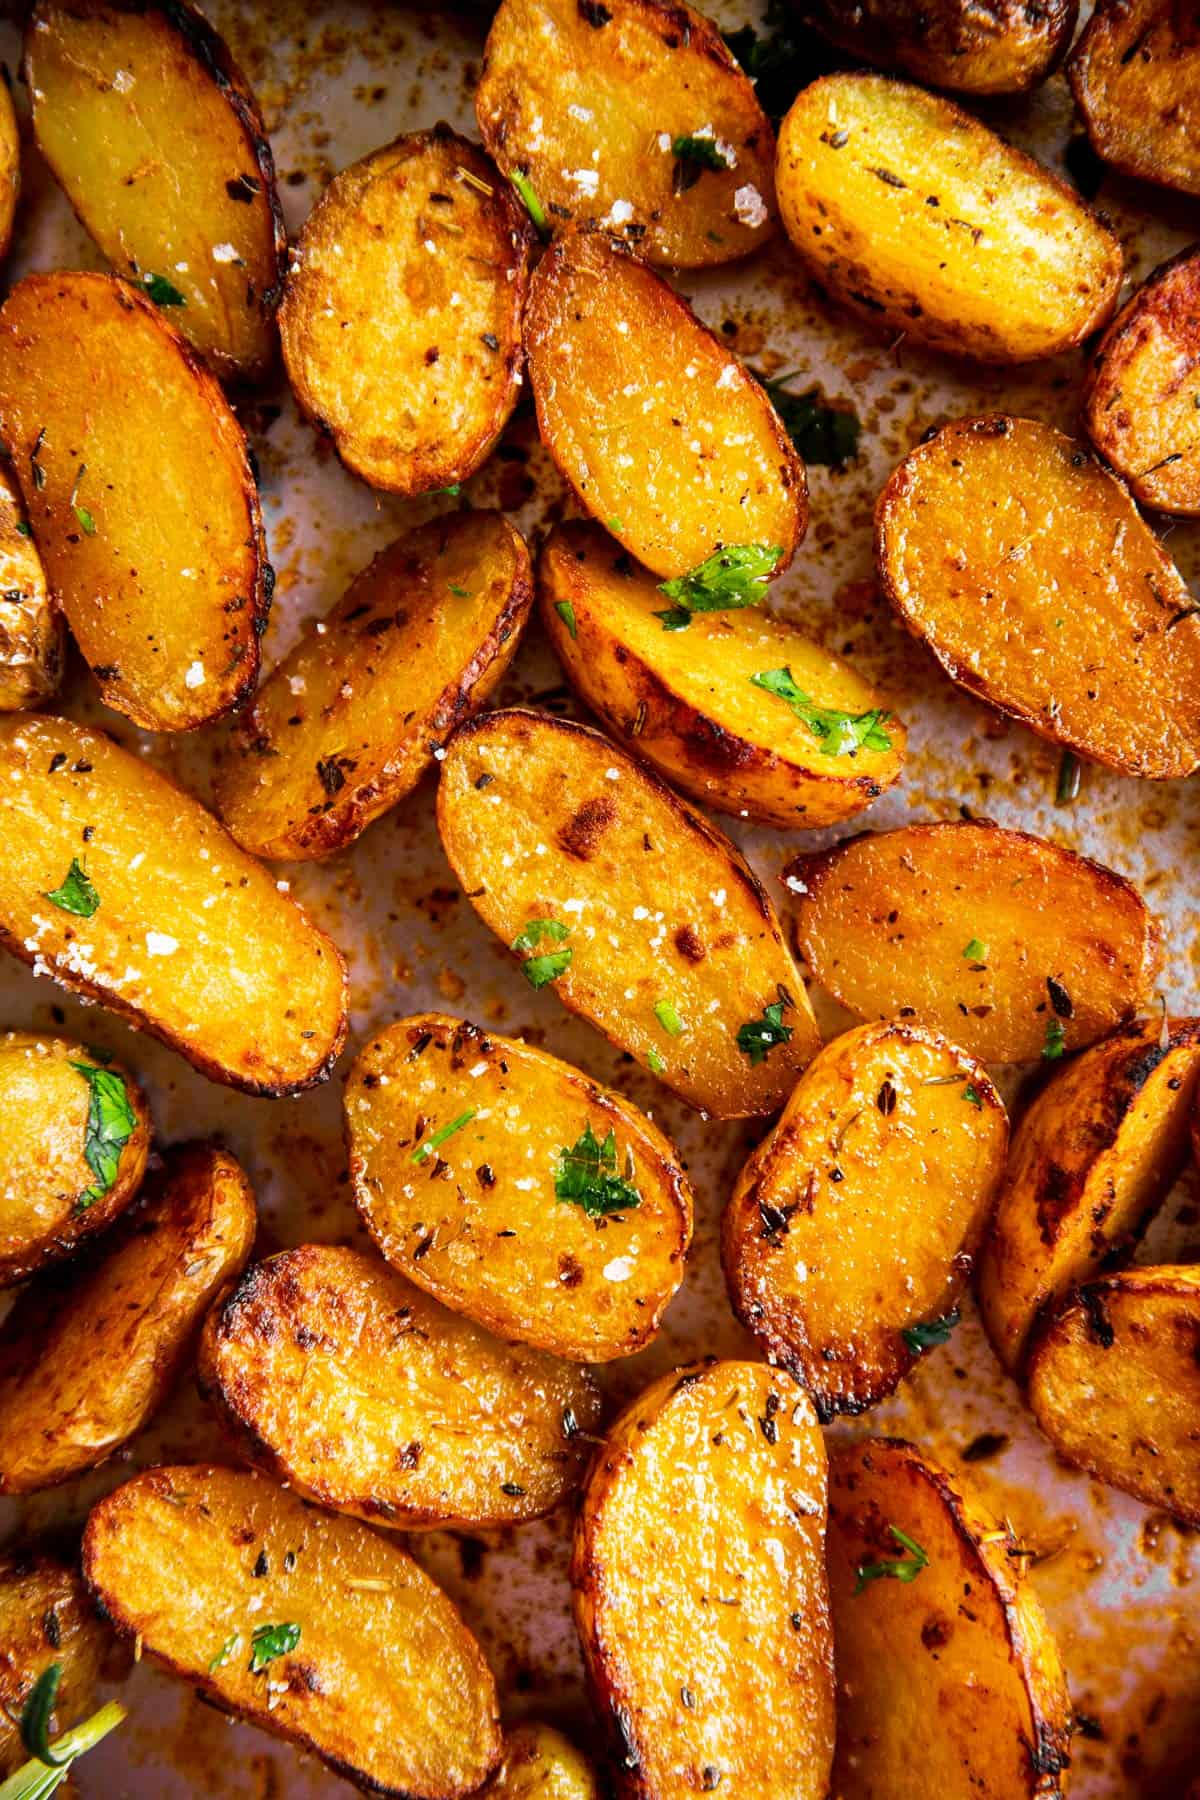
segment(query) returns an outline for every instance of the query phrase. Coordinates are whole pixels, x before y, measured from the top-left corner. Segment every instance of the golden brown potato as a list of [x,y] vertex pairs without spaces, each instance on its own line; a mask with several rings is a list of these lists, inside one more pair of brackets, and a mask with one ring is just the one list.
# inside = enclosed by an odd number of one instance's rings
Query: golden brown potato
[[990,363],[1011,363],[1052,356],[1078,343],[1105,321],[1115,304],[1124,266],[1120,242],[1061,180],[946,99],[880,75],[849,73],[826,76],[803,89],[781,127],[777,171],[778,204],[787,233],[817,279],[850,311],[874,326],[936,349]]
[[330,435],[342,463],[373,486],[404,495],[423,494],[462,482],[482,465],[514,409],[521,379],[521,324],[533,230],[522,205],[479,149],[441,125],[433,130],[402,137],[340,173],[321,196],[294,251],[279,320],[287,372],[300,407]]
[[134,1199],[143,1177],[151,1138],[151,1122],[144,1093],[123,1066],[73,1040],[18,1032],[0,1033],[0,1142],[4,1147],[4,1173],[0,1188],[0,1290],[21,1281],[42,1267],[72,1254],[87,1238],[105,1229]]
[[31,1493],[62,1482],[99,1465],[143,1428],[167,1397],[193,1345],[202,1317],[216,1294],[246,1264],[257,1223],[253,1192],[234,1158],[212,1145],[194,1144],[168,1155],[165,1175],[154,1194],[87,1261],[44,1277],[22,1293],[0,1328],[0,1494]]
[[138,1636],[147,1652],[223,1708],[307,1749],[361,1787],[423,1800],[455,1800],[473,1793],[499,1762],[501,1746],[495,1685],[478,1645],[449,1599],[398,1544],[352,1519],[322,1514],[255,1473],[212,1467],[176,1467],[142,1473],[102,1500],[90,1514],[84,1541],[84,1571],[118,1628]]
[[20,132],[7,79],[0,79],[0,259],[6,257],[10,246],[15,216],[20,190]]
[[62,1671],[53,1715],[59,1731],[77,1723],[92,1707],[94,1690],[111,1640],[77,1572],[52,1556],[11,1551],[0,1557],[0,1778],[28,1760],[13,1716],[18,1718],[38,1678],[55,1662]]
[[1137,890],[1112,870],[1048,841],[983,820],[916,825],[885,833],[858,835],[827,851],[793,858],[784,871],[784,883],[797,898],[796,945],[817,980],[859,1017],[910,1019],[941,1033],[984,1062],[1025,1062],[1082,1048],[1131,1018],[1149,998],[1160,959],[1158,927]]
[[771,1362],[784,1366],[808,1390],[824,1423],[837,1413],[857,1413],[892,1392],[927,1347],[945,1340],[989,1218],[1007,1147],[1008,1123],[1003,1103],[981,1066],[935,1033],[906,1023],[862,1025],[827,1044],[802,1076],[776,1127],[744,1164],[723,1221],[722,1257],[733,1307]]
[[909,453],[881,493],[876,510],[876,562],[882,588],[914,636],[927,643],[950,678],[1048,739],[1126,774],[1161,779],[1183,777],[1200,765],[1200,620],[1188,586],[1140,515],[1122,483],[1091,458],[1079,443],[1041,422],[997,415],[954,422]]
[[434,752],[454,727],[484,704],[510,663],[532,603],[531,564],[522,538],[497,512],[472,511],[442,516],[395,541],[362,570],[326,619],[303,636],[261,687],[216,785],[219,809],[234,838],[251,854],[284,859],[322,858],[352,843],[370,823],[411,791],[434,760]]
[[268,573],[257,491],[242,430],[216,381],[145,293],[106,274],[60,273],[26,276],[0,309],[0,431],[9,450],[50,588],[99,684],[105,702],[148,730],[190,730],[236,707],[254,688],[268,603]]
[[552,1727],[527,1721],[505,1735],[503,1760],[493,1779],[481,1793],[480,1800],[599,1800],[599,1790],[588,1764],[571,1743]]
[[0,713],[41,705],[56,693],[61,679],[64,649],[64,627],[61,613],[49,592],[42,563],[32,540],[17,484],[7,469],[0,468]]
[[907,74],[923,84],[975,95],[1020,93],[1040,83],[1050,74],[1069,46],[1077,20],[1077,0],[937,0],[931,6],[928,0],[809,0],[801,9],[808,21],[840,48],[871,63]]
[[209,1077],[252,1093],[292,1093],[325,1079],[340,1050],[346,1029],[344,964],[336,948],[198,803],[150,765],[100,733],[62,720],[15,715],[0,722],[0,942],[22,960],[172,1046]]
[[433,1302],[370,1255],[337,1246],[305,1246],[252,1266],[206,1321],[198,1369],[202,1390],[216,1404],[253,1463],[303,1496],[333,1509],[397,1528],[504,1525],[549,1513],[579,1484],[588,1452],[578,1433],[594,1431],[600,1415],[600,1394],[588,1373],[537,1350],[503,1343]]
[[831,1793],[847,1800],[929,1800],[930,1795],[978,1796],[980,1800],[1050,1800],[1064,1791],[1073,1713],[1059,1656],[1038,1601],[1022,1578],[1021,1552],[1009,1528],[1001,1526],[946,1472],[909,1443],[870,1439],[836,1448],[830,1458],[828,1561],[837,1673],[837,1749]]
[[1130,1250],[1173,1184],[1186,1156],[1190,1114],[1200,1078],[1200,1020],[1179,1020],[1166,1029],[1157,1021],[1127,1026],[1065,1067],[1040,1093],[1018,1125],[991,1232],[979,1262],[979,1300],[984,1323],[997,1354],[1010,1372],[1019,1373],[1038,1313]]
[[1099,156],[1127,174],[1193,194],[1200,194],[1200,18],[1186,0],[1100,0],[1067,65],[1067,75],[1091,142]]
[[437,818],[443,845],[463,889],[485,922],[519,955],[531,986],[553,986],[558,997],[651,1069],[690,1104],[717,1117],[761,1116],[776,1111],[820,1043],[811,1008],[769,899],[734,846],[669,788],[595,731],[548,715],[513,708],[474,720],[457,733],[442,765]]
[[673,1146],[631,1102],[537,1048],[440,1014],[422,1014],[394,1024],[364,1047],[347,1080],[344,1105],[350,1174],[358,1210],[384,1257],[419,1287],[501,1335],[588,1363],[628,1356],[650,1341],[683,1276],[692,1225],[692,1195]]
[[277,350],[274,316],[282,281],[286,240],[276,192],[273,159],[256,99],[222,39],[186,0],[38,0],[26,32],[24,68],[38,147],[66,192],[81,221],[116,270],[142,286],[221,375],[255,379],[268,371]]
[[663,279],[614,239],[597,230],[576,230],[556,242],[544,256],[531,283],[525,339],[539,428],[547,449],[586,509],[637,559],[658,575],[677,579],[695,573],[719,552],[752,551],[756,579],[786,568],[808,524],[805,468],[764,390]]
[[595,1460],[577,1527],[572,1572],[576,1618],[592,1690],[612,1729],[622,1800],[688,1800],[697,1792],[721,1791],[749,1800],[825,1800],[833,1748],[833,1672],[823,1548],[826,1495],[826,1454],[808,1397],[786,1374],[755,1363],[709,1361],[659,1379],[618,1418]]

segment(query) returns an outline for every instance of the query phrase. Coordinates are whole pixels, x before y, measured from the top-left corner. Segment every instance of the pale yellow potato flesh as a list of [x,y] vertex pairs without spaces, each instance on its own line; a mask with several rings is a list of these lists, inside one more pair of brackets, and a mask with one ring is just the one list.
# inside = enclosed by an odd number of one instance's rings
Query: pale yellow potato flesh
[[6,80],[0,83],[0,151],[0,259],[6,256],[10,245],[17,204],[20,192],[20,133],[11,95]]
[[1191,5],[1173,0],[1099,0],[1067,63],[1067,75],[1092,146],[1102,159],[1127,174],[1193,195],[1200,194],[1200,23]]
[[111,1640],[77,1571],[50,1555],[13,1550],[0,1557],[0,1778],[29,1761],[16,1723],[39,1677],[56,1662],[62,1669],[54,1714],[59,1731],[74,1725],[91,1710],[95,1690]]
[[530,1721],[516,1727],[505,1736],[503,1761],[498,1771],[481,1794],[480,1800],[599,1800],[599,1789],[592,1771],[583,1757],[561,1733],[546,1725]]
[[52,698],[60,685],[63,663],[65,634],[62,614],[49,592],[43,565],[31,537],[18,485],[8,470],[0,467],[0,713],[33,707]]

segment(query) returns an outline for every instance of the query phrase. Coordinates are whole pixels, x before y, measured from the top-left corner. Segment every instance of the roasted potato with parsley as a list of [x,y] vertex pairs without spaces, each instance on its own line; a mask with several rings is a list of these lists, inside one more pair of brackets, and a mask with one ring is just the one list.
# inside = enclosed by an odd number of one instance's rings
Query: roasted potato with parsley
[[926,0],[809,0],[801,9],[805,17],[836,46],[865,61],[908,74],[920,83],[973,95],[1022,94],[1050,75],[1070,44],[1077,18],[1077,0],[939,0],[931,7]]
[[585,1760],[569,1741],[553,1728],[540,1723],[525,1722],[506,1734],[502,1764],[480,1796],[480,1800],[599,1800],[599,1787]]
[[1200,18],[1187,0],[1099,0],[1066,66],[1076,104],[1097,155],[1124,173],[1194,195],[1200,194]]
[[522,365],[521,322],[533,236],[531,219],[480,149],[440,125],[433,130],[402,137],[341,172],[327,188],[308,219],[293,255],[279,318],[285,364],[299,406],[331,439],[343,464],[374,487],[410,497],[462,483],[484,463],[517,403]]
[[849,838],[827,851],[795,857],[784,870],[784,884],[796,898],[796,946],[816,979],[859,1017],[909,1019],[940,1033],[983,1062],[1028,1062],[1084,1047],[1133,1017],[1150,996],[1160,959],[1158,928],[1136,888],[1103,865],[1042,839],[982,819],[917,825]]
[[61,612],[49,591],[43,565],[33,542],[17,484],[9,471],[0,466],[0,713],[36,706],[54,697],[61,681],[64,651],[64,626]]
[[692,1194],[673,1146],[631,1102],[544,1051],[443,1014],[421,1014],[394,1024],[365,1046],[348,1077],[344,1100],[348,1156],[355,1203],[383,1256],[432,1295],[503,1336],[581,1361],[599,1362],[630,1355],[650,1341],[683,1276],[692,1227]]
[[1001,365],[1050,357],[1079,343],[1107,319],[1116,301],[1124,267],[1120,242],[1064,182],[946,99],[882,75],[849,73],[826,76],[803,89],[781,126],[777,168],[778,205],[786,231],[815,278],[846,308],[873,326],[943,352]]
[[668,579],[667,598],[690,612],[744,603],[762,595],[767,579],[787,566],[808,524],[805,468],[763,387],[699,320],[668,283],[617,241],[599,230],[575,230],[556,242],[543,256],[531,283],[524,338],[541,439],[585,509],[645,567]]
[[323,1514],[255,1473],[205,1466],[155,1469],[137,1476],[93,1507],[84,1538],[84,1573],[116,1626],[139,1639],[145,1651],[218,1706],[310,1751],[361,1788],[424,1800],[457,1800],[474,1792],[498,1764],[502,1750],[495,1686],[482,1652],[448,1597],[397,1543],[352,1519]]
[[576,1531],[572,1571],[575,1612],[591,1688],[610,1726],[622,1800],[686,1800],[697,1792],[721,1791],[751,1800],[825,1800],[833,1748],[833,1671],[824,1557],[826,1452],[808,1397],[787,1375],[756,1363],[709,1361],[659,1379],[618,1418],[596,1456]]
[[595,731],[548,715],[515,708],[483,716],[456,733],[442,765],[437,820],[444,848],[463,889],[482,918],[519,957],[531,987],[550,986],[568,1008],[584,1016],[698,1109],[720,1118],[766,1115],[777,1110],[820,1043],[811,1008],[769,899],[734,846],[662,782]]
[[28,1760],[16,1723],[39,1677],[56,1662],[62,1671],[53,1715],[60,1731],[72,1726],[88,1713],[111,1643],[110,1634],[102,1623],[78,1573],[53,1556],[12,1550],[0,1557],[0,1778]]
[[828,1563],[837,1675],[837,1746],[831,1794],[852,1800],[929,1800],[932,1795],[979,1796],[991,1800],[1047,1800],[1064,1792],[1073,1712],[1058,1652],[1037,1599],[1024,1579],[1026,1551],[950,1474],[909,1443],[877,1438],[839,1446],[830,1453]]

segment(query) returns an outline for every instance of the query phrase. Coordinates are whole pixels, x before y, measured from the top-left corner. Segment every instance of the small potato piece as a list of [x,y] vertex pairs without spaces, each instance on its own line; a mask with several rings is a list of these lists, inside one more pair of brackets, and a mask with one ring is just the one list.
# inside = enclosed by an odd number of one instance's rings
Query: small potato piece
[[[0,942],[20,958],[176,1049],[208,1077],[260,1095],[293,1093],[325,1079],[341,1048],[346,1026],[344,965],[335,946],[199,804],[165,776],[100,733],[57,719],[14,716],[0,721]],[[57,891],[71,907],[48,898]]]
[[[542,551],[538,570],[540,613],[573,687],[619,741],[696,799],[730,813],[793,829],[834,823],[860,812],[899,778],[907,733],[879,695],[841,659],[760,607],[696,615],[685,633],[666,630],[658,616],[666,605],[654,577],[636,568],[599,526],[571,523],[555,527]],[[755,684],[753,677],[785,671],[823,717],[808,724],[783,699]]]
[[932,1032],[900,1022],[860,1026],[829,1043],[804,1072],[776,1127],[743,1166],[723,1222],[722,1259],[733,1307],[771,1362],[780,1364],[808,1389],[823,1423],[838,1413],[858,1413],[893,1391],[921,1354],[903,1333],[949,1315],[960,1295],[988,1221],[1008,1142],[1007,1116],[1002,1101],[980,1065]]
[[689,1800],[697,1791],[725,1791],[741,1800],[825,1800],[833,1748],[833,1672],[823,1548],[826,1495],[826,1453],[807,1396],[787,1375],[759,1364],[709,1361],[657,1380],[618,1418],[596,1458],[577,1527],[572,1568],[575,1613],[591,1687],[612,1728],[622,1800]]
[[0,261],[7,255],[11,241],[16,209],[20,191],[20,131],[7,79],[0,80],[0,178]]
[[[419,1287],[501,1335],[586,1363],[632,1355],[650,1341],[682,1278],[692,1227],[692,1195],[673,1146],[632,1103],[542,1050],[432,1012],[397,1022],[365,1047],[346,1080],[345,1113],[350,1174],[358,1211],[384,1257]],[[589,1131],[601,1145],[614,1133],[614,1169],[635,1189],[638,1201],[610,1211],[585,1194],[575,1202],[557,1195],[570,1152]],[[420,1145],[459,1119],[465,1123],[424,1156]]]
[[733,844],[661,782],[594,730],[540,713],[514,708],[483,716],[455,734],[442,767],[437,823],[449,861],[481,918],[509,945],[522,953],[532,986],[553,985],[559,998],[645,1064],[693,1106],[721,1118],[768,1115],[778,1109],[820,1042],[806,993],[769,900]]
[[796,946],[817,980],[860,1018],[908,1018],[943,1034],[983,1062],[1024,1062],[1084,1047],[1133,1017],[1150,995],[1160,959],[1158,928],[1133,884],[1102,865],[1048,841],[980,819],[911,826],[881,834],[863,833],[827,851],[795,858],[784,870],[784,883],[797,897]]
[[254,688],[259,664],[259,637],[268,609],[266,557],[257,490],[242,431],[220,387],[149,297],[130,284],[104,274],[58,273],[26,276],[0,308],[0,424],[51,589],[109,705],[147,730],[190,730],[236,707]]
[[866,61],[907,74],[923,84],[978,95],[1021,93],[1045,80],[1069,47],[1077,19],[1077,0],[969,0],[939,0],[931,7],[926,0],[809,0],[802,10],[811,23],[835,45]]
[[774,552],[774,574],[787,567],[808,523],[805,467],[763,389],[664,280],[620,244],[599,231],[578,230],[559,240],[546,252],[531,282],[525,341],[540,433],[550,454],[584,506],[630,553],[658,576],[675,578],[693,572],[721,547],[753,545]]
[[18,485],[7,470],[0,467],[0,713],[41,705],[57,692],[61,679],[64,650],[64,626],[61,612],[50,595],[40,557],[30,537]]
[[1200,1079],[1200,1020],[1182,1020],[1170,1025],[1165,1044],[1159,1021],[1127,1026],[1065,1067],[1041,1092],[1017,1126],[991,1233],[979,1263],[979,1300],[985,1326],[999,1358],[1010,1372],[1018,1374],[1038,1312],[1099,1272],[1113,1256],[1127,1255],[1174,1183],[1186,1155],[1191,1110]]
[[[1058,1652],[1037,1598],[1017,1574],[1023,1568],[1016,1540],[942,1469],[909,1443],[877,1438],[837,1447],[830,1457],[828,1563],[837,1675],[837,1752],[830,1792],[843,1800],[928,1800],[932,1795],[976,1797],[980,1800],[1049,1800],[1063,1792],[1073,1713]],[[884,1574],[887,1564],[900,1567],[895,1579]]]
[[351,1519],[320,1513],[255,1473],[213,1467],[176,1467],[143,1472],[100,1502],[90,1514],[84,1541],[84,1571],[118,1628],[140,1637],[146,1651],[222,1707],[312,1752],[362,1788],[424,1800],[456,1800],[473,1793],[499,1762],[501,1746],[495,1685],[481,1651],[448,1597],[397,1543]]
[[880,75],[849,73],[826,76],[803,89],[781,127],[777,171],[778,205],[788,235],[816,277],[847,308],[871,325],[936,349],[987,363],[1023,362],[1054,355],[1075,345],[1106,320],[1116,301],[1124,266],[1120,243],[1064,182],[946,99]]
[[111,1641],[77,1572],[52,1556],[12,1552],[0,1557],[0,1778],[29,1760],[13,1718],[18,1718],[38,1678],[55,1662],[62,1670],[54,1714],[55,1730],[62,1731],[80,1721],[91,1709],[95,1687]]
[[299,405],[332,439],[342,463],[374,487],[412,497],[467,480],[484,462],[514,409],[522,373],[521,325],[533,231],[524,208],[478,148],[440,125],[433,130],[402,137],[335,176],[308,219],[293,257],[279,319],[285,363]]
[[504,1758],[496,1774],[480,1796],[480,1800],[599,1800],[599,1791],[594,1776],[584,1759],[569,1741],[553,1728],[540,1723],[526,1722],[506,1734],[504,1745]]
[[1127,174],[1191,194],[1200,194],[1200,20],[1187,0],[1100,0],[1067,65],[1067,75],[1092,146],[1101,158]]
[[509,666],[532,603],[532,579],[528,554],[521,536],[496,512],[474,511],[445,515],[395,541],[358,575],[324,622],[303,636],[260,689],[217,783],[218,805],[226,824],[243,849],[270,859],[322,858],[352,843],[369,824],[410,792],[434,761],[434,751],[454,727],[482,706]]

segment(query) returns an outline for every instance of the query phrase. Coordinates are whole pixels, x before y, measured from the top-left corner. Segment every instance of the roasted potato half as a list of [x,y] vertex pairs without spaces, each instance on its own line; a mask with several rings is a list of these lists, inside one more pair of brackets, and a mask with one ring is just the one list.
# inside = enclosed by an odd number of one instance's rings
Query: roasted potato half
[[833,1672],[823,1547],[826,1500],[826,1454],[808,1397],[785,1373],[755,1363],[709,1362],[660,1378],[619,1417],[596,1456],[577,1527],[572,1568],[575,1612],[591,1687],[613,1733],[620,1794],[628,1800],[689,1800],[695,1793],[721,1790],[748,1800],[825,1800],[833,1748]]
[[528,213],[480,149],[441,126],[396,140],[340,173],[325,191],[304,227],[289,270],[279,322],[287,372],[300,407],[330,437],[344,465],[373,486],[403,495],[423,494],[462,482],[482,465],[514,409],[522,376],[521,323],[533,234]]
[[940,0],[931,7],[926,0],[808,0],[801,10],[808,21],[836,46],[865,61],[908,74],[920,83],[976,96],[1026,92],[1048,76],[1068,49],[1077,20],[1077,0],[966,0]]
[[977,819],[919,825],[851,838],[827,851],[794,858],[784,870],[784,883],[796,898],[796,945],[816,979],[859,1017],[910,1019],[941,1033],[983,1062],[1027,1062],[1082,1048],[1131,1018],[1149,998],[1160,961],[1157,924],[1133,885],[1102,865],[1046,840]]
[[503,1760],[493,1779],[482,1792],[479,1800],[599,1800],[599,1787],[585,1760],[569,1741],[553,1728],[537,1722],[525,1722],[505,1736]]
[[697,615],[684,633],[663,625],[664,599],[654,577],[636,567],[607,534],[592,524],[556,525],[542,551],[537,577],[543,621],[573,686],[618,740],[695,798],[722,811],[792,829],[830,824],[860,812],[900,777],[907,733],[879,694],[843,660],[760,607]]
[[498,1764],[502,1750],[495,1686],[480,1649],[450,1600],[398,1544],[355,1520],[322,1513],[255,1473],[205,1466],[155,1469],[137,1476],[96,1505],[89,1518],[84,1541],[84,1572],[117,1627],[138,1637],[147,1652],[219,1706],[309,1750],[362,1788],[424,1800],[455,1800],[473,1793]]
[[17,204],[20,191],[20,132],[7,79],[0,82],[0,150],[0,260],[5,257],[10,246]]
[[351,1181],[358,1210],[386,1260],[435,1297],[500,1334],[579,1361],[600,1362],[632,1354],[651,1339],[682,1278],[692,1227],[692,1195],[673,1146],[633,1104],[550,1054],[443,1014],[421,1014],[394,1024],[364,1047],[347,1080],[344,1104]]
[[443,845],[464,891],[486,923],[520,956],[532,987],[552,985],[559,998],[651,1069],[692,1105],[717,1117],[761,1116],[776,1111],[820,1043],[812,1012],[771,903],[735,847],[658,779],[594,730],[544,714],[515,708],[482,716],[456,733],[442,765],[437,818]]
[[831,1451],[829,1478],[828,1564],[837,1674],[837,1749],[831,1793],[855,1800],[929,1800],[930,1795],[980,1796],[992,1800],[1048,1800],[1064,1791],[1073,1713],[1058,1653],[1040,1606],[1023,1576],[1022,1552],[1008,1527],[999,1525],[955,1479],[908,1442],[869,1438]]
[[1067,75],[1092,146],[1101,158],[1127,174],[1191,194],[1200,194],[1200,20],[1187,0],[1099,0],[1067,64]]
[[61,611],[50,594],[42,562],[33,543],[17,483],[7,469],[0,467],[0,713],[36,706],[50,699],[58,690],[62,672],[65,635]]
[[261,687],[216,784],[219,810],[236,840],[253,854],[280,859],[322,858],[352,843],[371,822],[413,790],[451,730],[484,703],[510,663],[532,603],[531,565],[522,537],[496,512],[472,511],[446,515],[407,534],[385,549],[358,575],[326,619],[303,636]]
[[983,1320],[995,1350],[1009,1372],[1019,1373],[1038,1313],[1121,1255],[1127,1255],[1174,1182],[1187,1154],[1190,1117],[1200,1078],[1200,1020],[1182,1020],[1164,1028],[1159,1022],[1129,1025],[1071,1062],[1047,1084],[1018,1124],[990,1235],[980,1261],[978,1289]]
[[1115,304],[1124,266],[1120,242],[1064,182],[946,99],[884,76],[848,72],[823,77],[802,90],[781,126],[777,168],[778,205],[786,231],[816,279],[863,321],[931,348],[988,363],[1022,362],[1052,356],[1077,344],[1105,321]]
[[344,965],[336,948],[199,804],[158,771],[102,734],[59,719],[14,715],[0,721],[0,941],[22,960],[172,1046],[209,1077],[253,1093],[290,1094],[325,1079],[341,1048],[346,1026]]
[[271,152],[256,99],[224,42],[188,0],[38,0],[26,30],[24,67],[37,144],[89,233],[113,266],[171,310],[172,321],[221,375],[253,380],[267,373],[277,351],[274,315],[282,283],[286,243]]
[[110,276],[83,272],[27,275],[0,308],[0,424],[51,590],[109,705],[148,730],[192,730],[238,705],[254,687],[268,602],[268,570],[257,492],[243,433],[218,383],[145,293]]
[[0,1778],[28,1760],[16,1722],[38,1678],[55,1662],[62,1669],[53,1717],[60,1732],[78,1722],[91,1709],[95,1684],[101,1673],[111,1640],[78,1573],[56,1558],[40,1553],[10,1552],[0,1557]]
[[722,1256],[733,1308],[772,1362],[782,1365],[808,1390],[824,1423],[838,1413],[857,1413],[891,1393],[929,1345],[943,1340],[986,1227],[1008,1147],[1008,1123],[1003,1103],[980,1065],[937,1035],[913,1024],[887,1023],[859,1026],[827,1044],[805,1071],[775,1128],[743,1166],[723,1221]]
[[660,577],[705,579],[702,568],[720,552],[746,556],[760,580],[787,567],[808,523],[805,468],[762,386],[699,320],[668,283],[617,241],[599,230],[576,230],[548,249],[533,277],[526,317],[526,350],[541,439],[586,510],[639,561]]

